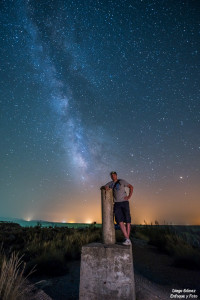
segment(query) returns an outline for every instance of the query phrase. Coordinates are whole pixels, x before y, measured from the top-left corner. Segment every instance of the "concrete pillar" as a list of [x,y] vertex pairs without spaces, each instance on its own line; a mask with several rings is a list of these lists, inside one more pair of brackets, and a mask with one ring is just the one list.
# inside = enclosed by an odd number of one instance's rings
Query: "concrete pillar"
[[103,243],[106,244],[115,244],[116,241],[115,236],[115,232],[113,216],[113,193],[112,189],[110,189],[106,191],[105,189],[101,189],[101,194],[102,214],[102,231]]
[[92,243],[82,247],[80,277],[79,300],[136,300],[135,291],[135,286],[133,264],[132,247],[128,246],[118,245],[120,244],[107,245],[99,243]]

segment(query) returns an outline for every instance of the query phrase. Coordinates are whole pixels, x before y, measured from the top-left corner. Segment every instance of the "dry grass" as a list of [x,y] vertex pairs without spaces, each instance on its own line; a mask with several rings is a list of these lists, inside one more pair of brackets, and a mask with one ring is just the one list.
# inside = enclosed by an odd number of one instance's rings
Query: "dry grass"
[[[24,276],[24,272],[26,265],[27,264],[23,262],[22,258],[23,256],[19,257],[18,253],[13,252],[11,255],[10,259],[7,259],[5,255],[3,255],[2,264],[1,262],[0,281],[0,299],[5,300],[18,300],[27,299],[27,298],[33,289],[33,285],[27,284],[27,277],[34,272],[34,268],[27,274],[29,275]],[[29,299],[31,299],[30,296]]]

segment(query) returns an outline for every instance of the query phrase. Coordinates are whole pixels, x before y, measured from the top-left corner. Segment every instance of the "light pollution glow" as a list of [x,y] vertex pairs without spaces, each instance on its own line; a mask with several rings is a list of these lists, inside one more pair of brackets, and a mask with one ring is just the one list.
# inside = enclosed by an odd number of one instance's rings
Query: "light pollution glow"
[[[193,198],[189,190],[189,195],[185,196],[185,199],[182,199],[183,193],[181,190],[177,190],[174,185],[174,190],[168,191],[169,187],[166,187],[163,192],[162,197],[162,201],[159,201],[160,197],[160,194],[155,194],[150,188],[145,191],[135,191],[130,201],[130,207],[132,219],[132,224],[144,224],[144,220],[148,224],[154,224],[156,219],[161,224],[167,223],[178,224],[183,224],[200,225],[199,210],[198,211],[199,203],[197,193],[193,193]],[[100,191],[97,199],[93,193],[84,203],[79,199],[75,199],[69,206],[68,202],[62,204],[62,210],[57,206],[58,200],[52,205],[46,208],[44,212],[35,214],[36,218],[54,222],[77,223],[101,223],[101,202]],[[26,216],[25,219],[35,219],[30,213],[29,217]],[[188,204],[192,202],[192,207]],[[181,206],[179,202],[179,201],[181,201]]]

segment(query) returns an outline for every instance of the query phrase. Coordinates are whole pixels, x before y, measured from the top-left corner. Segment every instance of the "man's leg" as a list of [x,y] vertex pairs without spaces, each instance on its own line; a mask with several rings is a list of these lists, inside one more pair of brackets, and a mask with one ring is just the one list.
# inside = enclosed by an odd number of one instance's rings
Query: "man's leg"
[[130,233],[131,225],[130,223],[126,223],[126,230],[128,238],[130,237]]
[[126,222],[126,230],[128,238],[130,237],[131,223],[131,217],[130,212],[129,201],[125,201],[127,202],[124,202],[124,207],[123,209]]
[[116,203],[114,205],[114,210],[115,218],[120,227],[121,230],[125,238],[127,239],[128,237],[127,233],[126,228],[123,221],[122,221],[124,218],[123,212],[121,207],[122,205],[122,203],[120,202]]
[[[125,238],[128,239],[129,237],[128,232],[127,234],[127,230],[124,224],[124,222],[119,222],[120,227],[122,232],[123,233]],[[129,233],[130,235],[130,232]]]

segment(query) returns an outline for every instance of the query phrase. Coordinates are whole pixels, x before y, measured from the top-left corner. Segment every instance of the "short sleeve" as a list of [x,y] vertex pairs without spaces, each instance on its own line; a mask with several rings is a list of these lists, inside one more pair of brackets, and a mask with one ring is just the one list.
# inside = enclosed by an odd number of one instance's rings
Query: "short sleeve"
[[120,183],[124,185],[124,187],[129,187],[127,186],[131,184],[129,183],[125,180],[119,180],[122,182]]

